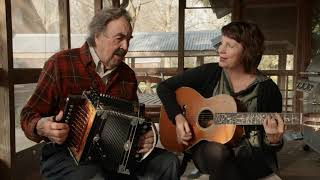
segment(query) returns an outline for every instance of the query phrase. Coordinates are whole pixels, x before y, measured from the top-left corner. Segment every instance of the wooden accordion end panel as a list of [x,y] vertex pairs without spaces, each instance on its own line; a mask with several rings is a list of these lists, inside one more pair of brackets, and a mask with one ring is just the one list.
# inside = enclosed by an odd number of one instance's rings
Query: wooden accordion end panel
[[66,141],[68,148],[77,164],[90,160],[94,160],[100,162],[106,171],[128,174],[135,168],[137,163],[141,160],[142,156],[136,153],[139,149],[138,145],[139,137],[152,128],[152,123],[146,121],[142,115],[144,115],[144,105],[139,103],[123,100],[100,94],[101,95],[81,95],[69,96],[65,107],[63,120],[69,124],[70,129],[68,137]]
[[96,113],[96,109],[95,108],[89,100],[81,96],[69,96],[67,100],[67,106],[66,104],[64,115],[65,113],[65,119],[64,117],[65,122],[69,124],[70,130],[69,135],[66,142],[67,142],[69,149],[71,152],[77,163],[79,163],[85,147],[91,128],[93,124]]

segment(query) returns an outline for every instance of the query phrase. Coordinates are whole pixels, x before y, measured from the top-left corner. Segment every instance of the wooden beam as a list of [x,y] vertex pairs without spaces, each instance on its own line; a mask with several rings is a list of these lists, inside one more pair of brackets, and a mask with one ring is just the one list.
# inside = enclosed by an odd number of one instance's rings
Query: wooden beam
[[[10,75],[12,74],[13,63],[12,40],[12,30],[11,7],[11,0],[0,1],[0,39],[1,49],[0,58],[3,63],[2,70],[1,74],[8,78],[1,81],[6,81],[5,85],[0,87],[0,151],[0,160],[4,165],[7,169],[0,168],[1,179],[14,179],[15,161],[15,122],[14,93],[13,82]],[[2,174],[5,176],[3,178]]]
[[120,7],[120,0],[112,0],[112,6],[115,7]]
[[242,19],[241,13],[242,11],[241,6],[242,8],[242,0],[233,0],[232,3],[232,14],[231,12],[232,18],[231,16],[232,21],[238,21]]
[[[36,83],[38,79],[42,69],[40,68],[29,69],[25,68],[20,68],[18,69],[13,69],[11,73],[10,79],[11,83],[16,84],[21,84]],[[2,69],[0,69],[0,86],[8,86],[9,84],[9,77],[7,72]]]
[[[162,57],[178,57],[177,51],[165,51],[161,52],[128,52],[126,55],[127,58],[137,57],[135,58],[142,57],[140,58],[148,57],[150,58],[155,57],[153,58]],[[216,52],[212,50],[208,50],[204,51],[184,51],[184,57],[188,57],[205,56],[216,56],[218,55],[217,52]]]
[[94,0],[94,14],[95,14],[100,11],[103,7],[103,1],[101,0]]
[[63,50],[70,49],[71,47],[71,39],[70,20],[70,7],[69,0],[60,0],[58,1],[59,13],[59,19],[60,25],[59,23],[60,37],[60,49]]
[[283,71],[275,70],[261,70],[264,74],[269,75],[285,76],[292,76],[296,73],[295,72],[294,70],[281,70]]
[[134,68],[135,73],[138,75],[145,75],[145,74],[158,76],[162,74],[164,76],[172,76],[177,74],[177,68]]
[[135,57],[131,57],[133,58],[129,58],[131,59],[130,64],[131,64],[131,68],[135,68]]
[[197,57],[196,62],[196,66],[200,66],[204,64],[204,57],[202,56],[197,56],[196,59]]
[[[41,68],[33,69],[26,69],[21,68],[17,69],[14,69],[13,78],[14,84],[21,84],[36,83],[39,78],[40,74],[42,69]],[[27,73],[27,77],[26,75]]]
[[[7,86],[8,84],[8,75],[6,71],[4,69],[0,68],[0,86]],[[0,56],[3,55],[2,53]]]
[[185,26],[185,15],[186,1],[182,0],[184,1],[179,1],[178,23],[178,72],[182,72],[184,69],[184,50]]
[[245,8],[272,8],[277,7],[275,8],[284,7],[295,7],[296,5],[296,0],[280,0],[282,1],[276,0],[243,0],[243,5],[245,5]]
[[[311,26],[312,12],[312,4],[313,4],[312,0],[307,1],[303,0],[296,0],[297,2],[297,10],[296,39],[295,60],[295,64],[294,64],[296,72],[295,73],[296,75],[294,81],[296,82],[296,78],[300,78],[299,73],[306,70],[306,68],[310,62],[311,56],[311,36],[312,30]],[[296,112],[301,112],[303,108],[302,107],[303,104],[298,100],[302,98],[302,93],[297,91],[295,97],[295,101],[297,105],[295,109]]]
[[[287,54],[283,53],[284,54],[279,54],[278,67],[279,70],[286,70],[287,58]],[[281,76],[278,78],[278,82],[277,84],[280,89],[286,89],[287,86],[288,88],[287,79],[289,77],[285,76]]]

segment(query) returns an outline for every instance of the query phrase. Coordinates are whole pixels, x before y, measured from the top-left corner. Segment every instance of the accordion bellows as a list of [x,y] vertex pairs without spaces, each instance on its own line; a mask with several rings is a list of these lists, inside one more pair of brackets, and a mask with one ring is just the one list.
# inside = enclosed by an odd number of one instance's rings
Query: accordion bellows
[[132,172],[141,159],[141,154],[136,153],[138,150],[138,143],[139,137],[147,131],[151,129],[152,123],[144,120],[144,105],[139,103],[124,100],[101,94],[91,94],[85,93],[82,95],[74,95],[68,96],[63,118],[66,123],[68,123],[70,128],[69,135],[66,141],[69,150],[77,164],[88,161],[99,161],[107,171],[128,174],[132,174]]

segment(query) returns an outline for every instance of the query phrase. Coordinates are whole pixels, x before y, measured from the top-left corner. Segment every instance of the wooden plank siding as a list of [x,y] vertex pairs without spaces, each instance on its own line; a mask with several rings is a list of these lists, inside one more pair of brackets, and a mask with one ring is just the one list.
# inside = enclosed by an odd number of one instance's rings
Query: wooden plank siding
[[37,82],[42,69],[40,68],[30,69],[24,68],[26,69],[20,68],[18,69],[14,69],[13,71],[13,75],[12,77],[14,84],[20,84],[35,83]]
[[186,1],[179,1],[179,5],[178,12],[179,16],[178,17],[178,72],[183,72],[184,66],[184,47],[185,29],[185,15]]
[[103,1],[101,0],[94,0],[94,14],[95,14],[103,8]]
[[242,0],[233,0],[232,3],[233,1],[232,6],[232,21],[237,21],[241,20],[242,16],[241,14],[242,10],[241,8],[242,6]]
[[59,21],[60,39],[60,49],[63,50],[71,48],[71,39],[70,20],[70,7],[69,0],[60,0],[58,1],[59,17]]
[[[15,134],[14,93],[12,75],[13,62],[12,41],[12,30],[11,7],[11,0],[0,1],[0,29],[1,33],[0,38],[1,50],[0,57],[2,64],[2,68],[1,75],[7,78],[2,79],[3,85],[0,86],[0,137],[0,163],[2,167],[0,170],[1,178],[6,179],[14,179],[15,155]],[[3,178],[2,174],[5,176]]]
[[[296,76],[294,77],[296,81],[296,79],[300,78],[299,73],[300,72],[305,71],[305,70],[307,66],[310,62],[311,56],[311,35],[312,31],[311,26],[312,8],[313,0],[308,1],[300,0],[296,0],[297,4],[297,20],[296,27],[297,25],[296,38],[295,61],[294,67]],[[302,98],[302,92],[300,92],[296,91],[296,97],[295,95],[296,103],[296,107],[295,111],[297,112],[301,112],[303,108],[302,105],[304,104],[298,100]]]
[[115,7],[120,7],[120,0],[112,0],[112,6]]

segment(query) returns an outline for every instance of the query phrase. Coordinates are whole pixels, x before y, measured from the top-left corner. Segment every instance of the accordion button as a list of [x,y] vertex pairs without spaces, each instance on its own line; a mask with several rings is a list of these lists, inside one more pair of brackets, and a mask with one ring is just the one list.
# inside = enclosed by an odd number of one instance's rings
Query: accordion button
[[127,141],[124,145],[124,150],[127,151],[129,150],[130,146],[130,142]]

